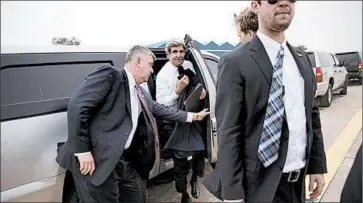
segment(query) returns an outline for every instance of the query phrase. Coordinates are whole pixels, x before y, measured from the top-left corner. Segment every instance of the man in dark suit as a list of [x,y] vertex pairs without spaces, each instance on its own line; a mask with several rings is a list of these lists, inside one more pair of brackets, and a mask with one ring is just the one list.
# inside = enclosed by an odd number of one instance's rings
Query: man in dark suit
[[356,155],[354,162],[350,171],[347,178],[342,191],[340,201],[342,203],[361,203],[362,201],[362,143]]
[[144,89],[140,88],[139,84],[147,81],[151,73],[155,57],[151,51],[145,47],[137,45],[131,48],[126,57],[125,67],[120,70],[108,65],[101,66],[92,72],[79,87],[69,102],[68,109],[68,139],[61,149],[56,159],[59,165],[72,172],[77,191],[81,202],[145,202],[145,189],[142,185],[141,179],[147,179],[148,175],[154,164],[155,158],[155,147],[159,144],[158,133],[154,116],[160,118],[182,122],[190,122],[203,119],[208,113],[204,110],[198,113],[189,113],[181,111],[156,103]]
[[286,40],[284,32],[289,26],[293,18],[294,13],[295,1],[274,1],[253,1],[250,6],[258,13],[259,23],[259,29],[255,37],[249,42],[238,47],[222,57],[219,64],[219,69],[216,100],[216,113],[218,136],[218,162],[216,172],[209,188],[214,188],[216,192],[220,191],[220,198],[226,201],[267,202],[305,202],[305,175],[310,174],[310,196],[313,200],[321,194],[324,184],[324,173],[327,173],[326,158],[320,121],[319,108],[314,104],[315,84],[314,74],[308,64],[306,54],[290,45]]

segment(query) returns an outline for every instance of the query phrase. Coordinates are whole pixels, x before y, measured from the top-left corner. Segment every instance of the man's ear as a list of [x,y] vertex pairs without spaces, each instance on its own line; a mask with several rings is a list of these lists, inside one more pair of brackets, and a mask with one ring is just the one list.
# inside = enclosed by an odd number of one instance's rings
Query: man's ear
[[136,60],[137,67],[140,68],[141,63],[141,59],[138,57]]
[[259,9],[258,5],[258,2],[256,1],[251,1],[251,7],[254,12],[258,13],[258,7]]

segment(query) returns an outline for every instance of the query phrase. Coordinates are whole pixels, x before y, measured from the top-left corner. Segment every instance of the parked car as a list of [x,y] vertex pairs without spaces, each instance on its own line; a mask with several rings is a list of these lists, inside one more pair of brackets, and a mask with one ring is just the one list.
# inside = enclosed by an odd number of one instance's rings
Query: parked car
[[327,107],[331,106],[333,93],[338,92],[342,95],[346,95],[347,93],[348,73],[345,67],[339,61],[333,53],[324,52],[310,51],[306,51],[310,64],[314,70],[315,75],[317,84],[317,100],[321,107]]
[[342,53],[336,53],[336,56],[340,62],[344,63],[347,66],[348,76],[349,79],[358,79],[360,85],[362,85],[362,75],[363,77],[362,68],[362,52],[344,52]]
[[[26,49],[19,50],[18,48],[11,50],[2,47],[1,60],[1,201],[28,202],[69,202],[75,190],[71,174],[56,163],[55,159],[59,143],[65,142],[67,138],[67,119],[66,112],[69,99],[87,75],[100,65],[109,64],[119,68],[123,67],[127,50],[103,50],[99,48],[92,49],[81,45],[77,47],[69,46],[52,46],[45,48],[30,47]],[[216,92],[215,83],[215,73],[208,68],[208,56],[202,54],[196,47],[192,38],[186,34],[185,39],[186,49],[186,59],[192,62],[197,75],[207,89],[206,106],[212,112],[206,121],[205,129],[206,157],[211,163],[217,162],[217,127],[214,113]],[[150,179],[173,167],[172,160],[162,160],[157,149],[155,166],[150,173]],[[156,74],[167,61],[166,53],[163,48],[151,49],[157,58],[154,67]]]

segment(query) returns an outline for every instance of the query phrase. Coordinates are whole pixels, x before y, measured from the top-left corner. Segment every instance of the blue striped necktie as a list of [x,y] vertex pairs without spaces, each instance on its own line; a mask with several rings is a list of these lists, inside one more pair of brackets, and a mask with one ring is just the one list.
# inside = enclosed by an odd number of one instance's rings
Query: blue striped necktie
[[258,150],[258,157],[266,168],[278,159],[278,155],[284,114],[283,88],[283,68],[284,48],[285,47],[281,46],[279,51],[275,60],[275,64],[273,67],[273,73],[266,113],[261,137]]

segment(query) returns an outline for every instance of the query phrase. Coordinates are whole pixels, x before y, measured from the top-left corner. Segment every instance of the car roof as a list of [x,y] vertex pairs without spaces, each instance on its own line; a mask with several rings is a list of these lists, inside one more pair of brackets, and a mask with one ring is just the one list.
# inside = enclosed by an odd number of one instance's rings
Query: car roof
[[74,46],[60,45],[38,46],[32,46],[10,45],[2,45],[1,48],[1,54],[11,54],[32,53],[55,53],[84,52],[124,52],[126,53],[132,47],[130,46],[106,46],[84,45]]
[[351,54],[359,54],[359,52],[357,51],[354,51],[350,52],[337,52],[336,55],[340,55]]
[[304,52],[309,53],[332,53],[330,52],[318,50],[307,50]]

